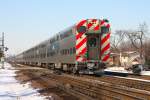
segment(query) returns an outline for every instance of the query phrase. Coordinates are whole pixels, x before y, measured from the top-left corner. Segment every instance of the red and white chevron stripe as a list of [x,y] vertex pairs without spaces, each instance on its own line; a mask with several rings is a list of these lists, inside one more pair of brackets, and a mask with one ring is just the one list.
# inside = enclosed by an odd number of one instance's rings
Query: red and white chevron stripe
[[100,26],[99,28],[99,20],[95,19],[89,19],[88,22],[87,26],[88,30],[93,30],[95,31],[99,30]]
[[[87,45],[86,47],[87,42],[87,38],[85,34],[85,33],[80,32],[80,34],[77,30],[77,28],[76,30],[76,61],[81,62],[86,60],[85,55],[85,54],[87,50]],[[78,28],[81,26],[85,26],[86,28],[86,20],[81,21],[79,24],[77,24],[76,29],[77,27]]]
[[[101,53],[100,54],[102,62],[109,62],[110,52],[110,40],[109,42],[110,38],[110,32],[107,33],[103,34],[102,33],[101,39],[101,43],[100,41],[101,45]],[[107,26],[105,27],[110,28],[110,26],[107,22],[106,23],[103,19],[100,24],[101,28],[103,26]]]

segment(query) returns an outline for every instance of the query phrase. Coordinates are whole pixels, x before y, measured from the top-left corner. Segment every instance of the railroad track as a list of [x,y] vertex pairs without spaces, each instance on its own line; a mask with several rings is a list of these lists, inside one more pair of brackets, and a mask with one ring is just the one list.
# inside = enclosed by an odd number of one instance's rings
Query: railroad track
[[34,70],[32,71],[26,71],[32,76],[36,76],[42,78],[40,79],[49,80],[53,80],[57,82],[60,88],[73,93],[77,93],[81,94],[85,96],[88,96],[94,99],[103,100],[142,100],[150,100],[150,81],[136,80],[137,79],[118,77],[110,76],[96,77],[83,75],[81,76],[68,75],[68,74],[57,75],[52,73],[47,73],[41,74],[38,76],[33,74],[40,72],[39,71],[41,70]]
[[[61,89],[74,91],[86,95],[84,96],[88,96],[94,99],[103,100],[136,100],[150,100],[150,91],[144,89],[129,87],[122,82],[121,84],[118,83],[119,81],[115,84],[110,82],[110,81],[114,80],[113,78],[111,79],[110,77],[109,82],[103,81],[92,79],[87,78],[83,77],[79,77],[66,75],[58,75],[50,73],[48,74],[44,74],[41,76],[40,77],[45,79],[48,80],[52,80],[56,81]],[[122,81],[125,79],[121,79]],[[138,83],[136,84],[140,84],[142,83]]]
[[141,79],[150,80],[150,76],[146,75],[139,75],[129,74],[128,77]]
[[108,82],[104,82],[96,80],[89,79],[85,79],[77,77],[71,77],[61,76],[59,75],[57,76],[58,75],[51,77],[48,78],[53,79],[59,81],[61,81],[62,84],[63,82],[62,86],[66,86],[73,90],[77,91],[81,93],[89,96],[95,99],[110,100],[114,99],[117,100],[138,100],[136,99],[141,100],[150,100],[150,92],[148,91],[132,88],[121,85],[109,83]]
[[99,77],[85,76],[81,76],[89,79],[92,79],[100,81],[109,83],[114,84],[125,86],[131,88],[140,89],[141,90],[150,91],[150,80],[147,80],[135,78],[125,77],[111,76],[105,76]]

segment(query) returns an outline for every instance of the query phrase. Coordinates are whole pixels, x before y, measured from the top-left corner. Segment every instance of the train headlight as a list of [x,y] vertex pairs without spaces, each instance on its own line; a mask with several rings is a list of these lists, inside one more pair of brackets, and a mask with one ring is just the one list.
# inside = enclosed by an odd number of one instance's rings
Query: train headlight
[[90,69],[91,69],[96,65],[93,63],[87,63],[87,67]]

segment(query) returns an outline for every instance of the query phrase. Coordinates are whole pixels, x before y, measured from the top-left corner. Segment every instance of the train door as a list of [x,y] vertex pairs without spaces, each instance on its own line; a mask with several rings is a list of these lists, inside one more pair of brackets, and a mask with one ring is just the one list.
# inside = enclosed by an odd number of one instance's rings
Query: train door
[[95,34],[89,34],[87,37],[87,41],[88,39],[87,43],[88,41],[87,45],[88,51],[87,49],[88,56],[88,60],[99,60],[100,58],[99,59],[100,51],[100,36]]

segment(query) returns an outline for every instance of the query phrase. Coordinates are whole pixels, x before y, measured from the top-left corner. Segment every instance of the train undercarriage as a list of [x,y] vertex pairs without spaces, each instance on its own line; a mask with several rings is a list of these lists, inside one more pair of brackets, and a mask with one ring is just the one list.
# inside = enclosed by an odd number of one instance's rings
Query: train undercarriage
[[93,61],[95,62],[89,61],[91,62],[79,63],[79,62],[75,64],[59,63],[58,64],[52,63],[46,63],[30,62],[25,62],[19,63],[25,65],[34,66],[32,67],[36,66],[44,68],[46,68],[57,71],[61,71],[71,73],[78,74],[82,74],[97,75],[101,75],[105,72],[104,71],[106,65],[105,63],[97,62]]

